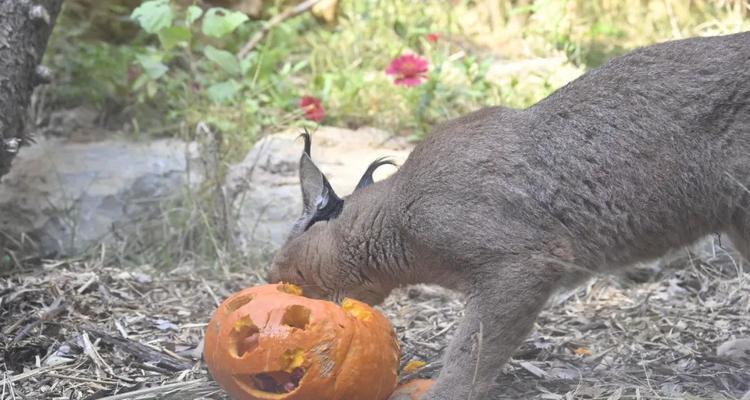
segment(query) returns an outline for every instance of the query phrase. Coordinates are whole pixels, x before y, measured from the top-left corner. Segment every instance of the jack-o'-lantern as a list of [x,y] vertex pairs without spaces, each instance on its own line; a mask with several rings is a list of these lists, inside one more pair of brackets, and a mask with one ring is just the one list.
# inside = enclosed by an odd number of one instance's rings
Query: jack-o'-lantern
[[205,337],[204,356],[211,375],[234,399],[263,400],[386,400],[396,386],[399,361],[399,346],[391,324],[381,313],[365,304],[351,299],[345,299],[340,306],[334,302],[305,298],[300,287],[281,283],[248,288],[233,295],[221,304],[208,325]]

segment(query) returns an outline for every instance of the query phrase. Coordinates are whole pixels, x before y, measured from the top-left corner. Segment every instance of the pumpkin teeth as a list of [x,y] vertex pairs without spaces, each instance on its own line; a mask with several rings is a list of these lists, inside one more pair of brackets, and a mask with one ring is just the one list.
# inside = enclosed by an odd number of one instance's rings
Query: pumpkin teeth
[[282,283],[277,286],[277,290],[284,293],[300,296],[303,296],[303,289],[299,286],[289,283]]
[[367,309],[361,304],[351,299],[347,298],[342,301],[341,307],[346,311],[359,320],[364,321],[369,321],[372,317],[372,311]]
[[304,355],[304,350],[300,349],[296,349],[292,350],[286,350],[282,357],[283,363],[285,365],[284,370],[291,373],[294,370],[302,366],[305,360]]

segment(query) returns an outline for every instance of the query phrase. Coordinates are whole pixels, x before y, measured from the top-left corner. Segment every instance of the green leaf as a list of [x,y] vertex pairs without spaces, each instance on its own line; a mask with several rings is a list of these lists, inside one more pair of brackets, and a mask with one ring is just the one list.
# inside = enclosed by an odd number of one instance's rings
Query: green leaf
[[148,74],[141,74],[135,81],[133,84],[133,88],[134,90],[138,90],[152,80]]
[[292,67],[291,72],[293,74],[297,73],[298,72],[309,65],[309,61],[307,60],[301,60]]
[[202,8],[198,6],[194,5],[192,5],[188,7],[187,12],[187,23],[190,24],[194,23],[194,22],[202,16],[203,12]]
[[168,0],[149,0],[144,2],[131,13],[131,18],[138,22],[143,29],[149,33],[156,33],[165,28],[171,26],[173,18],[173,13]]
[[250,18],[248,16],[241,12],[227,10],[226,8],[210,8],[203,17],[202,32],[207,35],[220,38],[230,33]]
[[289,73],[291,70],[292,66],[290,62],[286,62],[278,72],[279,75],[284,76],[289,75]]
[[139,63],[143,68],[146,74],[153,80],[159,79],[162,76],[168,71],[168,67],[159,60],[153,56],[137,55],[136,58]]
[[148,98],[152,98],[157,94],[158,90],[158,86],[156,82],[152,81],[146,84],[146,91]]
[[330,73],[326,73],[323,77],[323,88],[321,92],[322,97],[325,98],[329,97],[333,88],[335,77]]
[[228,73],[234,75],[241,75],[241,67],[237,57],[233,54],[227,51],[215,48],[209,45],[203,49],[204,54],[207,58],[215,63]]
[[407,29],[405,25],[400,21],[396,20],[394,23],[393,27],[394,31],[398,36],[402,38],[406,38],[407,36]]
[[258,53],[252,53],[250,54],[249,54],[244,58],[240,60],[240,66],[242,75],[245,75],[249,71],[251,67],[255,66],[257,64],[255,55]]
[[189,29],[185,27],[179,26],[172,26],[162,30],[158,32],[158,36],[160,41],[162,45],[166,50],[170,50],[176,46],[180,44],[186,44],[191,39],[192,35]]
[[225,103],[233,99],[239,90],[240,86],[238,82],[231,79],[227,81],[214,84],[208,87],[207,92],[209,98],[216,103]]
[[251,114],[256,114],[261,108],[261,107],[257,100],[256,100],[252,98],[246,98],[244,101],[245,111],[246,113]]

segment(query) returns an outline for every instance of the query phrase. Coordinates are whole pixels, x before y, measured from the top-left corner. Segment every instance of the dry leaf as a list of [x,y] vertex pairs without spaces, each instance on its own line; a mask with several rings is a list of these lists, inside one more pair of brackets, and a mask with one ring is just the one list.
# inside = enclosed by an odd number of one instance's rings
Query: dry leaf
[[311,11],[316,18],[321,19],[328,24],[332,24],[336,22],[338,11],[338,0],[323,0],[314,5]]
[[590,356],[593,354],[591,350],[585,347],[580,347],[575,349],[575,354],[581,356]]

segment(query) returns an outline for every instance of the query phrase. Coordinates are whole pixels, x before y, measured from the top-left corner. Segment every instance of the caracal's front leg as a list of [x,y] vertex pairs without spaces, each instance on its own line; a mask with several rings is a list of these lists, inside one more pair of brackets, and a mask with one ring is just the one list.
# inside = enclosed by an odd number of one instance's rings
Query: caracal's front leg
[[554,272],[548,268],[545,275],[545,264],[534,264],[507,266],[492,266],[478,271],[472,278],[472,291],[468,294],[465,316],[458,329],[444,356],[444,365],[434,386],[423,398],[423,400],[481,400],[488,399],[503,366],[529,333],[537,316],[557,285]]

